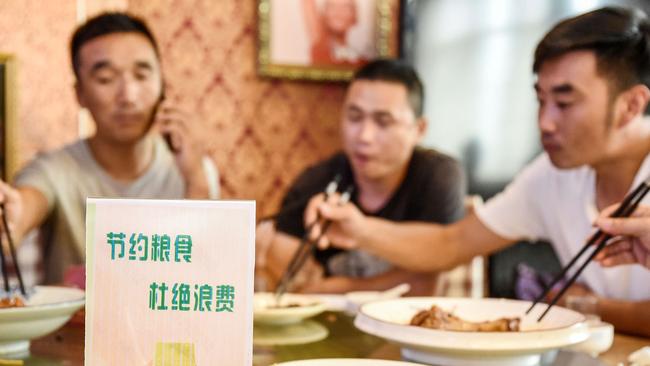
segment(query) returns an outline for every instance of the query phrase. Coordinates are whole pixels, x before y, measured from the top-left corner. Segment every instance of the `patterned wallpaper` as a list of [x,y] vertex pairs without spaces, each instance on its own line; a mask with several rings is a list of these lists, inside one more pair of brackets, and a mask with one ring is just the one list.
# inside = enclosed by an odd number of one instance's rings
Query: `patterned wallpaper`
[[[256,74],[256,0],[85,0],[83,10],[89,14],[105,9],[124,8],[147,19],[160,43],[168,97],[187,110],[193,112],[205,132],[209,151],[221,171],[223,197],[228,198],[256,199],[258,203],[258,214],[268,214],[275,210],[287,186],[304,167],[332,153],[339,147],[338,126],[340,107],[344,94],[344,85],[259,79]],[[37,152],[53,149],[73,140],[79,135],[77,116],[78,109],[72,89],[73,79],[68,60],[68,40],[76,24],[78,0],[57,0],[57,6],[43,6],[43,0],[1,0],[0,8],[0,51],[17,54],[19,66],[19,160],[24,163]]]
[[69,62],[67,43],[71,32],[75,25],[76,13],[75,1],[62,1],[55,6],[43,6],[43,1],[33,0],[2,0],[0,4],[0,53],[14,54],[17,62],[17,91],[18,109],[17,115],[19,126],[16,130],[18,163],[20,165],[30,158],[38,151],[52,149],[75,139],[77,131],[76,103],[73,91],[73,77]]
[[259,213],[268,214],[277,207],[288,184],[305,166],[330,154],[339,147],[338,126],[340,106],[344,95],[343,84],[304,83],[261,79],[256,74],[257,33],[256,26],[256,0],[195,0],[167,0],[163,1],[129,0],[129,10],[148,20],[160,44],[169,97],[189,111],[195,111],[198,123],[202,124],[209,138],[207,144],[209,151],[222,173],[222,191],[225,197],[234,198],[257,199]]

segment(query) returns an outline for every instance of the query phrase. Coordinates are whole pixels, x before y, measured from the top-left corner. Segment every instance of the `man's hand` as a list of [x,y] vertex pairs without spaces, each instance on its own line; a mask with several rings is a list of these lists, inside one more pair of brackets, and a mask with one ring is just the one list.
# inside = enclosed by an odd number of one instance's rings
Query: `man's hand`
[[274,223],[272,220],[267,220],[259,223],[256,228],[256,233],[255,240],[256,246],[255,259],[255,263],[256,267],[262,268],[266,268],[269,251],[271,247],[273,241],[276,234]]
[[[327,220],[332,221],[325,234],[321,238],[318,245],[322,250],[332,245],[346,249],[353,249],[359,247],[359,238],[363,237],[363,233],[366,228],[366,218],[362,212],[352,203],[338,204],[340,198],[340,194],[334,194],[325,202],[325,194],[319,194],[311,199],[305,211],[305,225],[308,229],[314,222],[311,232],[310,239],[315,240],[319,237],[323,229],[323,223]],[[320,220],[316,221],[320,215]]]
[[[8,184],[0,180],[0,202],[3,202],[8,221],[9,229],[15,238],[17,237],[15,234],[16,229],[22,218],[24,209],[23,208],[23,200],[19,191]],[[4,225],[0,225],[0,232],[4,232]],[[0,211],[0,215],[4,215],[5,211]]]
[[208,198],[209,191],[207,180],[202,164],[202,159],[204,155],[203,144],[201,140],[201,135],[197,121],[193,121],[186,112],[172,106],[167,102],[163,102],[156,116],[156,123],[159,127],[160,133],[164,136],[168,136],[167,140],[170,142],[170,148],[174,154],[178,166],[184,178],[187,185],[187,198]]
[[595,223],[604,231],[613,235],[619,235],[620,237],[612,243],[608,245],[598,254],[596,258],[603,266],[608,267],[617,265],[638,263],[650,269],[650,207],[646,206],[639,206],[630,218],[610,218],[609,216],[616,208],[616,206],[611,206],[604,210]]

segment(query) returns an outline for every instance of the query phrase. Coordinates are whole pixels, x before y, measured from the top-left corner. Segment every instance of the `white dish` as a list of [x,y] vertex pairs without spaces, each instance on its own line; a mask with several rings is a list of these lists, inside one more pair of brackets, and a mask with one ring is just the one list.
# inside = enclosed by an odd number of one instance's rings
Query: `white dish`
[[341,312],[347,310],[348,302],[344,294],[312,294],[311,296],[315,297],[326,305],[326,310],[329,311]]
[[253,344],[257,346],[280,346],[306,344],[316,342],[327,338],[329,332],[327,328],[316,321],[310,320],[306,320],[298,323],[278,326],[274,325],[255,324],[254,329]]
[[595,358],[600,354],[610,349],[613,343],[614,337],[614,325],[598,320],[596,321],[587,321],[589,332],[589,338],[583,342],[577,344],[570,347],[571,350],[588,354]]
[[[500,299],[429,298],[406,298],[374,302],[362,306],[355,320],[355,326],[365,332],[383,338],[401,345],[403,356],[408,359],[429,364],[458,365],[470,366],[477,365],[513,365],[522,366],[539,364],[542,353],[580,343],[588,338],[589,332],[583,315],[574,311],[555,306],[539,324],[536,319],[545,308],[544,304],[539,305],[527,316],[523,316],[531,302]],[[430,308],[434,304],[468,321],[485,321],[505,317],[521,317],[521,332],[466,332],[435,330],[408,325],[411,319],[418,311]]]
[[27,302],[25,307],[7,308],[0,309],[0,354],[10,354],[26,352],[29,347],[29,341],[43,336],[54,331],[66,323],[76,311],[84,305],[85,293],[81,289],[47,286],[37,286]]
[[[280,307],[277,307],[274,293],[256,293],[254,296],[254,321],[261,324],[272,324],[279,325],[296,323],[319,314],[326,310],[325,304],[316,297],[306,295],[290,294],[284,294],[281,298]],[[298,305],[290,307],[281,307],[287,305]]]
[[399,298],[410,290],[410,284],[404,283],[384,291],[358,291],[348,292],[345,296],[347,301],[346,312],[351,315],[355,315],[361,306],[367,303],[376,301],[393,299],[395,298]]
[[368,359],[312,359],[314,360],[294,361],[276,364],[273,366],[417,366],[421,364],[397,361],[378,360]]

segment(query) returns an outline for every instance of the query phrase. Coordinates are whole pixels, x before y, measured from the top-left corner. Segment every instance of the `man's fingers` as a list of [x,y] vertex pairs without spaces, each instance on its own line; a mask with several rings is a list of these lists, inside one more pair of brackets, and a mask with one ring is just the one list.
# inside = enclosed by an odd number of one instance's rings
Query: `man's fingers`
[[604,218],[600,217],[596,222],[599,227],[610,234],[619,235],[630,235],[639,236],[650,235],[650,218],[646,217],[615,218]]
[[631,252],[622,253],[615,255],[606,257],[600,261],[600,264],[605,267],[610,267],[627,264],[633,264],[637,263],[637,262]]
[[601,211],[599,215],[599,218],[606,218],[612,215],[616,209],[620,206],[620,203],[616,203],[616,204],[611,205]]
[[330,242],[327,236],[322,236],[324,237],[321,237],[318,243],[318,248],[322,250],[329,248],[330,244]]
[[324,200],[325,195],[321,193],[311,198],[304,212],[304,221],[306,228],[316,221],[318,214],[318,208]]
[[635,259],[632,250],[632,243],[627,240],[621,240],[610,244],[606,247],[597,255],[596,259],[604,266],[612,266],[622,264],[635,263]]

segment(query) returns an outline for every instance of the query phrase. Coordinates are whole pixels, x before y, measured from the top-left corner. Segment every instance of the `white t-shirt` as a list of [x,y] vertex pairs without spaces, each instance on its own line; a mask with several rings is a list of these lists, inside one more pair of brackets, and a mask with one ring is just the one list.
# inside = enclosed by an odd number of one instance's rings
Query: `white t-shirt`
[[[99,165],[93,156],[86,140],[79,140],[56,151],[39,155],[18,173],[15,179],[16,186],[36,188],[46,197],[48,206],[48,217],[43,228],[45,245],[44,256],[45,283],[61,283],[66,268],[72,265],[83,264],[85,259],[85,210],[87,197],[130,198],[183,199],[185,192],[185,182],[172,154],[161,137],[155,136],[153,159],[149,167],[136,179],[128,183],[116,181]],[[204,159],[203,166],[210,192],[210,198],[218,199],[219,189],[218,173],[211,160]]]
[[[514,240],[525,239],[545,239],[552,243],[563,265],[567,264],[580,250],[595,230],[592,224],[598,215],[595,192],[595,171],[587,166],[565,170],[561,170],[553,166],[547,154],[543,154],[526,167],[504,191],[490,200],[484,205],[476,208],[476,213],[480,220],[491,230],[502,237]],[[628,265],[609,268],[603,268],[597,263],[590,263],[578,280],[586,285],[599,295],[608,298],[633,301],[650,300],[650,271],[639,265]],[[650,155],[647,156],[636,175],[631,190],[635,189],[642,181],[650,176]],[[644,198],[643,203],[650,204],[650,195]],[[587,253],[580,258],[586,261]]]

